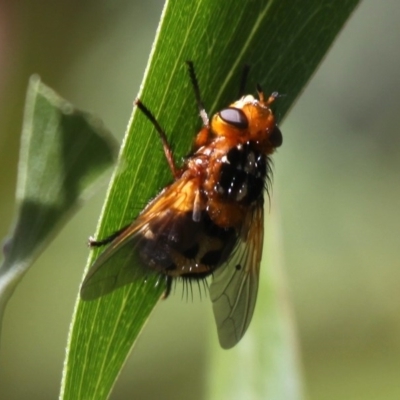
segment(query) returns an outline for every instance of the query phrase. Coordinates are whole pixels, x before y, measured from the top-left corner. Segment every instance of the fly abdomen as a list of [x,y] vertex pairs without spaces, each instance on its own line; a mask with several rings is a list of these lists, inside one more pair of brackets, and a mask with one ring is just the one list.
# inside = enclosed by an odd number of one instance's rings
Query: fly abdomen
[[175,277],[182,277],[205,278],[218,268],[222,263],[226,262],[237,240],[236,230],[232,228],[222,228],[213,223],[205,210],[201,212],[199,221],[194,221],[191,212],[181,213],[175,213],[170,210],[151,221],[144,231],[137,248],[142,262],[154,271]]

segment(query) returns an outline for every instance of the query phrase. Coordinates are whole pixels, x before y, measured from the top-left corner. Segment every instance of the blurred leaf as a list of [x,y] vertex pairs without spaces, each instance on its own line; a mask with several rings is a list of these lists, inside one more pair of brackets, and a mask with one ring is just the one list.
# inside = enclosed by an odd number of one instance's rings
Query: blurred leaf
[[[288,0],[274,1],[261,0],[253,1],[233,0],[228,4],[212,0],[194,1],[174,0],[166,4],[140,95],[141,99],[155,115],[172,141],[177,161],[188,152],[192,140],[201,123],[196,113],[197,109],[184,60],[194,61],[204,102],[210,114],[236,100],[243,66],[250,63],[251,70],[248,92],[253,92],[258,81],[266,93],[277,91],[284,94],[276,103],[276,113],[282,119],[315,70],[358,1],[344,0],[338,8],[337,2],[309,0],[295,3]],[[145,285],[139,281],[92,302],[83,302],[78,299],[71,329],[61,392],[62,399],[106,399],[133,344],[164,289],[150,278]],[[134,112],[120,154],[121,164],[125,167],[114,174],[96,237],[103,238],[131,222],[149,199],[172,179],[157,136],[150,122],[142,114]],[[269,382],[273,382],[277,368],[280,374],[286,371],[288,381],[298,381],[297,369],[284,369],[288,364],[280,359],[275,361],[282,365],[272,370]],[[284,338],[278,343],[290,359],[293,348]],[[101,251],[95,249],[87,262],[89,267]],[[274,398],[285,398],[283,386],[279,396]],[[296,389],[294,399],[302,395]],[[273,308],[277,299],[270,299]],[[265,373],[262,364],[258,371]],[[275,283],[267,279],[269,287]]]
[[77,208],[93,183],[114,161],[117,147],[111,136],[97,119],[75,108],[42,83],[35,75],[30,81],[26,102],[21,144],[16,198],[17,202],[17,213],[12,231],[3,247],[4,259],[0,269],[0,319],[6,304],[16,285],[44,248],[54,237],[57,231],[68,219]]

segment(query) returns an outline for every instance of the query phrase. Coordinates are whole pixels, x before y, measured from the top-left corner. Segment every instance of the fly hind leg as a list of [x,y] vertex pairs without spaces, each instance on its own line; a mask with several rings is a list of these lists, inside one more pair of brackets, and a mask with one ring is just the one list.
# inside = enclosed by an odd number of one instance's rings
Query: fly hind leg
[[92,236],[88,238],[88,243],[89,247],[101,247],[110,243],[116,238],[119,236],[129,228],[131,224],[128,224],[107,237],[103,239],[99,240],[95,240]]

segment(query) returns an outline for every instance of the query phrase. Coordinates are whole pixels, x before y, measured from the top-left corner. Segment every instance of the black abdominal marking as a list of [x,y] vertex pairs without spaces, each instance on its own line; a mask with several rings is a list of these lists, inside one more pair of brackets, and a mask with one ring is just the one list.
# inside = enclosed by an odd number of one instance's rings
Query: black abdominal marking
[[[192,211],[172,216],[167,214],[173,211],[167,211],[165,215],[150,222],[137,247],[141,261],[157,272],[180,277],[201,279],[208,276],[227,260],[237,241],[237,234],[235,228],[222,228],[213,223],[205,210],[201,214],[200,221],[194,221]],[[169,223],[165,223],[166,219]]]

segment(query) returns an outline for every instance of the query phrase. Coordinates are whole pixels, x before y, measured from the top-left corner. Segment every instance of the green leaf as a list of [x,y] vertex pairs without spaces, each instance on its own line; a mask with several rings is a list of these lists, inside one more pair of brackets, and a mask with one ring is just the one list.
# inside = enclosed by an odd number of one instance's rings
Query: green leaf
[[16,285],[41,252],[81,203],[94,182],[114,161],[117,147],[115,142],[99,120],[88,114],[78,110],[43,84],[35,75],[30,81],[26,102],[21,144],[17,188],[17,213],[13,228],[3,247],[4,259],[0,269],[0,319],[6,304]]
[[[282,119],[312,75],[343,25],[357,4],[358,0],[344,0],[337,7],[337,2],[309,0],[295,3],[288,0],[231,1],[199,0],[193,1],[175,0],[166,3],[157,37],[139,97],[154,114],[167,133],[175,151],[176,161],[189,152],[192,139],[201,125],[185,64],[186,59],[194,62],[204,103],[209,115],[236,100],[243,66],[247,64],[252,65],[247,90],[252,93],[259,82],[266,93],[277,91],[283,94],[276,102],[276,114]],[[62,399],[103,399],[107,398],[133,344],[163,291],[163,287],[150,277],[145,284],[139,281],[92,302],[83,302],[78,299],[70,334],[61,393]],[[148,200],[172,179],[158,137],[151,124],[141,113],[134,112],[120,154],[120,166],[112,179],[96,237],[103,238],[131,222]],[[299,381],[298,370],[294,367],[291,343],[288,338],[288,329],[283,322],[278,346],[288,357],[275,361],[280,365],[270,369],[269,382],[273,381],[278,369],[280,376],[287,371],[287,381]],[[276,285],[267,273],[265,285],[273,297],[265,300],[273,313],[277,313]],[[285,398],[283,387],[278,387],[275,399],[301,398],[300,390],[295,390],[295,396]],[[98,256],[100,249],[90,254],[88,265]],[[261,364],[261,375],[265,372]]]

